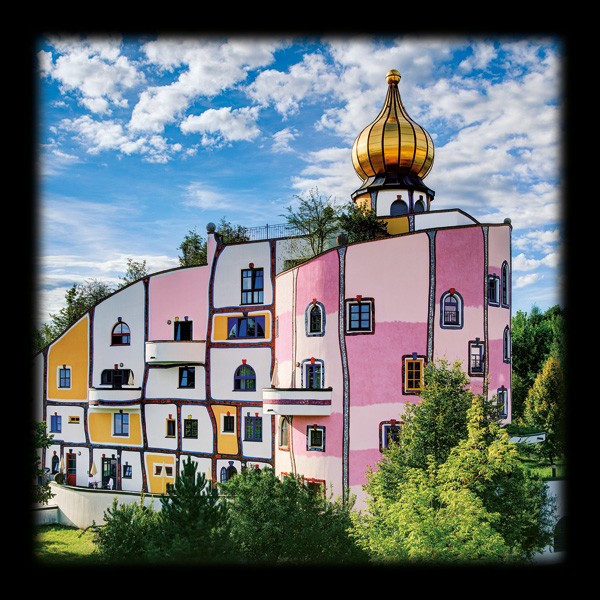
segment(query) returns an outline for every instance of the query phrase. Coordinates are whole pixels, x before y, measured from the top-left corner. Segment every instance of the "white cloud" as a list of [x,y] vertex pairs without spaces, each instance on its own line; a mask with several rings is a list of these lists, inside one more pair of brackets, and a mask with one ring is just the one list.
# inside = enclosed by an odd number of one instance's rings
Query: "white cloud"
[[522,250],[535,250],[548,252],[550,247],[560,242],[562,240],[560,229],[556,228],[549,230],[536,230],[527,232],[513,239],[513,247]]
[[186,199],[183,203],[184,206],[195,208],[199,208],[203,210],[227,209],[233,207],[231,201],[221,192],[215,191],[202,182],[193,182],[184,187],[184,196]]
[[145,77],[127,57],[120,55],[120,38],[92,38],[85,40],[72,38],[50,40],[54,50],[58,55],[54,61],[50,52],[39,53],[39,57],[43,74],[58,81],[63,95],[73,91],[87,109],[96,114],[106,114],[111,112],[111,105],[119,107],[127,106],[127,101],[123,93],[143,83]]
[[195,133],[202,133],[201,140],[203,145],[212,145],[237,141],[251,141],[261,133],[256,124],[259,112],[259,107],[243,107],[239,109],[228,107],[218,109],[209,109],[202,114],[189,116],[181,124],[181,131],[186,134]]
[[299,132],[294,128],[286,128],[273,134],[273,143],[272,147],[274,152],[292,152],[293,150],[290,144],[299,136]]
[[540,259],[528,258],[523,252],[513,258],[512,265],[513,271],[530,271],[539,268],[540,266],[544,266],[553,268],[558,266],[560,263],[560,255],[556,252],[552,252]]
[[542,276],[538,273],[533,273],[526,275],[517,277],[514,285],[514,289],[520,289],[531,285],[538,282]]
[[492,60],[497,56],[497,52],[494,43],[484,41],[482,42],[474,42],[472,49],[472,55],[462,61],[459,65],[459,69],[468,73],[474,70],[484,70]]

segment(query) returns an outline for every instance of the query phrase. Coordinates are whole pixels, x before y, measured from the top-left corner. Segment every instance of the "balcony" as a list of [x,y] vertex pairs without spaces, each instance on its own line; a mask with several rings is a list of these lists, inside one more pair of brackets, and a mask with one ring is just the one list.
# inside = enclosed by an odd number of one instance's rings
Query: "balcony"
[[106,402],[110,403],[115,402],[132,403],[130,402],[140,401],[141,397],[141,388],[139,387],[134,388],[128,387],[117,388],[105,387],[88,388],[88,401],[91,406],[96,406]]
[[293,388],[263,388],[263,414],[275,414],[291,416],[331,416],[332,387],[327,388],[315,389]]
[[205,364],[206,341],[180,341],[166,340],[164,341],[150,341],[146,342],[145,353],[145,361],[150,364]]

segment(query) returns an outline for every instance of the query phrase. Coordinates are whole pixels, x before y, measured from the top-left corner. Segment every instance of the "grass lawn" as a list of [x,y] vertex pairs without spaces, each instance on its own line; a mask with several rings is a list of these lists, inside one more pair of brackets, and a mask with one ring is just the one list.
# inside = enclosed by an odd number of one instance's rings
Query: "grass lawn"
[[35,531],[35,537],[33,547],[35,559],[43,566],[50,566],[58,564],[90,564],[98,561],[92,532],[57,524],[36,526]]

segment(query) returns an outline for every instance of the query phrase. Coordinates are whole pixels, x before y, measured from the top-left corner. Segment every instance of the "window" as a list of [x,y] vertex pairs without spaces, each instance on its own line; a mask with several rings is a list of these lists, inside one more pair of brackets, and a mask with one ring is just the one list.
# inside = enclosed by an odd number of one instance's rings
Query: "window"
[[176,431],[175,420],[170,417],[166,420],[166,437],[174,438],[176,434]]
[[325,314],[324,307],[320,302],[313,301],[307,308],[305,314],[305,327],[307,336],[324,336]]
[[256,388],[256,375],[254,369],[250,365],[242,364],[236,370],[234,376],[234,390],[241,391],[254,391]]
[[390,216],[398,216],[408,214],[408,205],[403,200],[399,199],[391,203],[390,212]]
[[198,420],[189,417],[184,420],[184,429],[183,438],[189,438],[198,439]]
[[123,466],[123,469],[122,476],[125,480],[125,478],[130,479],[132,478],[132,465],[127,464],[126,462]]
[[286,416],[281,416],[279,423],[279,448],[289,448],[289,422]]
[[60,466],[60,462],[59,458],[55,453],[52,457],[51,465],[52,473],[53,474],[55,474],[59,472]]
[[228,317],[228,339],[261,338],[265,338],[265,316],[257,316],[255,317]]
[[193,322],[186,319],[183,321],[175,320],[174,325],[174,341],[192,341]]
[[488,303],[492,305],[499,306],[499,289],[500,283],[499,279],[497,275],[488,275]]
[[404,393],[413,394],[418,393],[422,390],[424,377],[425,358],[414,353],[411,355],[403,357],[404,381]]
[[235,433],[235,416],[227,414],[223,416],[223,425],[222,432],[225,433]]
[[248,269],[243,269],[241,273],[242,279],[242,283],[241,304],[263,304],[264,285],[263,268],[250,268]]
[[508,263],[505,261],[502,265],[501,273],[502,277],[501,291],[501,295],[502,307],[509,307],[509,274]]
[[318,451],[325,452],[325,427],[314,424],[307,426],[307,451]]
[[398,421],[392,420],[393,421],[382,423],[381,426],[381,435],[380,450],[387,449],[390,447],[391,443],[397,443],[400,438],[400,425]]
[[366,300],[346,300],[346,333],[373,333],[373,300]]
[[499,417],[502,418],[506,418],[508,414],[508,390],[503,386],[497,390],[497,402]]
[[71,388],[71,368],[64,366],[59,368],[58,375],[59,382],[58,387],[61,388]]
[[307,389],[320,389],[324,387],[324,364],[322,360],[316,360],[312,358],[309,360],[303,361],[303,369],[304,383],[303,387]]
[[226,468],[227,467],[222,467],[220,471],[220,479],[221,483],[225,483],[237,474],[237,470],[233,464],[230,460],[230,466]]
[[504,330],[503,337],[503,358],[504,362],[509,363],[511,359],[511,341],[510,330],[507,325]]
[[113,389],[121,389],[123,385],[134,386],[134,377],[133,372],[129,369],[107,369],[102,371],[101,376],[101,385],[111,385]]
[[262,417],[258,416],[258,413],[254,416],[250,416],[248,413],[245,419],[245,441],[262,441]]
[[195,388],[195,367],[179,367],[179,388]]
[[441,305],[440,314],[440,326],[443,328],[462,328],[463,324],[463,304],[462,297],[452,287],[449,291],[442,294],[440,305]]
[[422,194],[414,204],[413,212],[417,213],[421,213],[425,211],[425,204],[423,198]]
[[326,492],[325,480],[308,479],[304,479],[303,482],[306,487],[317,496],[319,495],[324,496]]
[[62,431],[62,416],[60,415],[52,415],[50,418],[50,432],[53,433],[61,433]]
[[469,341],[469,375],[483,375],[484,371],[484,344],[477,339],[476,341]]
[[114,414],[114,436],[129,436],[129,414],[127,413],[120,412]]
[[130,329],[128,325],[120,320],[113,328],[111,336],[111,345],[130,345],[131,340]]
[[80,422],[80,417],[78,416],[69,416],[69,421],[67,421],[71,424],[79,424]]

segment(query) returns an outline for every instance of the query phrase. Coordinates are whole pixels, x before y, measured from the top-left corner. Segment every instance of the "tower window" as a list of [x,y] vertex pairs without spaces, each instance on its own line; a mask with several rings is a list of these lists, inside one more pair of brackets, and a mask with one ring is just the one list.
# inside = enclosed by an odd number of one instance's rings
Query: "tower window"
[[325,452],[325,426],[309,425],[307,427],[307,451],[318,451]]
[[462,297],[453,289],[450,290],[442,295],[440,305],[440,325],[442,328],[457,329],[462,328],[463,324],[463,304]]
[[305,314],[306,336],[320,336],[324,335],[325,315],[324,306],[319,302],[314,302],[309,304],[306,310]]
[[508,414],[508,390],[504,387],[497,389],[497,401],[499,417],[502,418],[506,418]]
[[509,363],[511,359],[511,341],[510,330],[507,325],[504,330],[503,337],[503,358],[504,362]]
[[289,422],[286,416],[281,416],[279,423],[279,447],[285,449],[289,448]]
[[485,355],[484,350],[484,344],[478,340],[469,342],[469,375],[476,376],[480,376],[484,374]]
[[406,202],[402,200],[398,199],[391,204],[390,209],[390,216],[399,216],[408,214],[408,206]]
[[324,382],[324,364],[322,360],[316,360],[312,359],[303,361],[303,368],[304,388],[309,389],[322,389]]
[[499,306],[499,301],[500,281],[498,275],[488,275],[488,302],[490,305]]
[[501,274],[502,274],[501,293],[501,297],[502,307],[509,307],[509,272],[508,263],[505,261],[502,266]]
[[346,300],[346,333],[373,333],[373,300]]
[[420,392],[423,386],[424,377],[425,357],[419,356],[416,354],[405,356],[403,357],[404,363],[403,367],[404,373],[404,393],[411,394],[415,394]]

